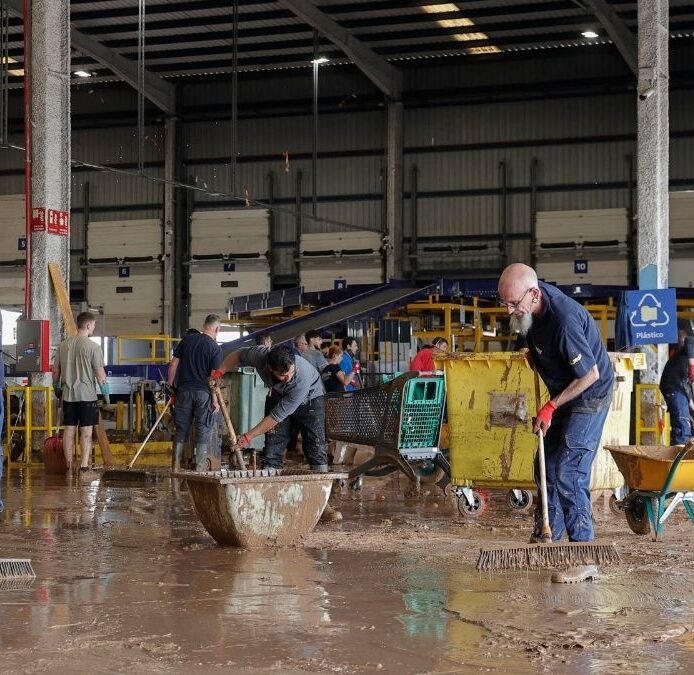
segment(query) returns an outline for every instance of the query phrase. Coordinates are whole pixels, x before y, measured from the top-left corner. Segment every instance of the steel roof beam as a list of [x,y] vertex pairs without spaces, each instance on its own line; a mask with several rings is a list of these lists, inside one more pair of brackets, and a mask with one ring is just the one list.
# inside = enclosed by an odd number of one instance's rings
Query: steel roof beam
[[320,10],[312,3],[306,0],[278,0],[278,4],[290,10],[298,17],[318,31],[344,52],[352,61],[389,99],[400,100],[402,89],[402,74],[400,70],[390,64],[335,21]]
[[[70,28],[71,47],[77,51],[99,62],[137,90],[138,85],[137,64],[119,54],[75,28]],[[176,108],[175,86],[150,71],[145,70],[144,93],[145,97],[166,113],[173,114]],[[18,16],[23,17],[23,5],[22,0],[7,0],[9,10]]]
[[638,49],[637,36],[630,30],[611,5],[605,0],[574,0],[575,4],[594,15],[610,37],[634,75],[638,77]]

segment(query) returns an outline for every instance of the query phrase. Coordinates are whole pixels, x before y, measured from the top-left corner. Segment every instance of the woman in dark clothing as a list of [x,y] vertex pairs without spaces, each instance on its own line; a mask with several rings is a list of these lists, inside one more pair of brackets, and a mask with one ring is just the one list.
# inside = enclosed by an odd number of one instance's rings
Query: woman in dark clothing
[[329,348],[327,359],[328,363],[321,372],[321,376],[325,387],[326,393],[339,392],[345,391],[345,386],[351,383],[355,376],[354,371],[346,375],[340,368],[340,364],[343,354],[342,348],[335,346]]

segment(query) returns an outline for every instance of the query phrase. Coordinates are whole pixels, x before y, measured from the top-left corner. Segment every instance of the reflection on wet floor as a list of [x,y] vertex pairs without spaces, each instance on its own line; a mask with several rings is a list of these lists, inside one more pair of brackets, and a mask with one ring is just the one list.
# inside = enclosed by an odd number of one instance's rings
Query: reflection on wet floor
[[[1,557],[30,557],[39,578],[29,587],[0,587],[0,672],[44,670],[54,672],[112,672],[156,670],[187,672],[223,667],[254,672],[347,672],[450,673],[484,669],[502,672],[610,672],[627,667],[664,672],[690,667],[692,645],[690,629],[694,621],[691,577],[686,574],[638,573],[621,568],[610,571],[600,583],[566,587],[551,586],[545,573],[476,574],[468,556],[437,557],[413,550],[404,541],[399,553],[321,548],[248,552],[218,547],[199,525],[184,486],[166,481],[146,485],[104,485],[98,480],[82,486],[37,472],[13,471],[5,484],[6,511],[0,515]],[[393,490],[385,503],[366,490],[363,495],[344,497],[345,525],[322,526],[343,534],[390,524],[431,523],[431,512],[444,521],[446,506],[425,500],[406,502]],[[474,532],[466,529],[460,551],[475,549]]]

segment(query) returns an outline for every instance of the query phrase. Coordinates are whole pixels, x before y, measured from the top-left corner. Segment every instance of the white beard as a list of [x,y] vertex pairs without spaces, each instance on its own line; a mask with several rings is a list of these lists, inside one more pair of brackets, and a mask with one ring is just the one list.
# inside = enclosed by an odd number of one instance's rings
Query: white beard
[[533,315],[529,313],[521,316],[511,315],[510,320],[510,327],[512,332],[516,332],[523,336],[527,335],[533,323]]

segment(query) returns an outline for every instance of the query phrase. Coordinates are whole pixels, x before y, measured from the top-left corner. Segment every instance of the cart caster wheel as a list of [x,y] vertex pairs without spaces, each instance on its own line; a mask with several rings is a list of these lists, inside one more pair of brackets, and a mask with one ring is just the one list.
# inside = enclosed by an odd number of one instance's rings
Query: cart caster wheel
[[427,460],[414,469],[416,474],[419,476],[422,484],[429,484],[436,483],[443,478],[445,474],[444,470],[436,465],[432,461]]
[[361,491],[361,490],[363,486],[363,477],[360,476],[351,482],[350,485],[351,490],[356,491]]
[[488,496],[483,493],[472,491],[472,503],[469,502],[463,494],[458,497],[457,504],[458,510],[461,516],[466,517],[477,517],[487,510],[489,505]]
[[518,498],[513,490],[509,490],[506,497],[507,504],[512,510],[521,513],[527,513],[532,509],[533,501],[533,497],[532,493],[526,490],[520,490],[520,498]]
[[624,514],[630,528],[635,534],[642,535],[650,534],[650,524],[645,500],[637,496],[624,510]]
[[616,515],[620,515],[624,512],[624,508],[621,501],[614,494],[609,497],[609,508],[612,513]]

